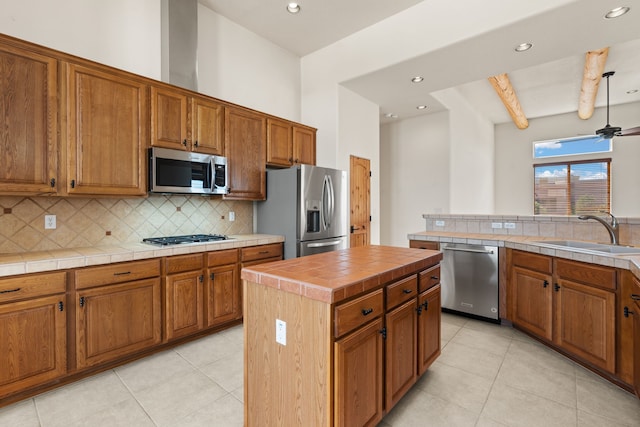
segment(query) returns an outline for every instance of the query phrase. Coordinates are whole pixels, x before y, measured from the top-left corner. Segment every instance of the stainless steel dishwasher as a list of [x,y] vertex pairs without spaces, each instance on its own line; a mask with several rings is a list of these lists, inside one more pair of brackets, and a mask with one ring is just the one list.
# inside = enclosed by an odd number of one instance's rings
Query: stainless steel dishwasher
[[499,321],[498,274],[498,246],[490,246],[453,243],[441,243],[440,248],[443,253],[443,260],[441,266],[442,307],[445,311],[457,312],[494,321]]

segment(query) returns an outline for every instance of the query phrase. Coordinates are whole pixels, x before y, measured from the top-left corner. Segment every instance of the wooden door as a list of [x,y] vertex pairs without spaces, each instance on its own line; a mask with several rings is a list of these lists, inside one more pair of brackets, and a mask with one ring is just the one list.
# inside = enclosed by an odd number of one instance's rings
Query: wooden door
[[224,108],[222,105],[201,97],[194,97],[192,101],[192,106],[191,110],[193,115],[192,144],[193,151],[223,156],[224,154]]
[[267,164],[275,166],[282,166],[287,167],[293,165],[292,128],[291,124],[285,121],[269,118],[267,121]]
[[195,333],[202,329],[204,324],[203,319],[203,288],[204,276],[202,270],[169,275],[166,277],[166,291],[165,295],[166,307],[166,338],[169,340]]
[[335,343],[335,362],[334,379],[335,383],[334,404],[334,426],[339,427],[364,426],[374,426],[382,419],[383,409],[383,340],[381,333],[383,321],[379,318],[341,339]]
[[615,292],[605,290],[567,280],[558,280],[558,288],[555,292],[555,305],[556,321],[555,342],[564,349],[581,358],[611,373],[615,373]]
[[623,270],[620,275],[621,279],[619,283],[620,289],[619,297],[618,313],[621,314],[618,318],[619,329],[616,347],[616,375],[623,381],[628,384],[633,384],[634,378],[634,358],[640,358],[640,352],[637,357],[634,354],[634,317],[636,317],[634,309],[634,301],[632,297],[635,294],[640,296],[640,282],[629,270]]
[[526,330],[540,337],[551,341],[553,337],[552,284],[552,276],[517,267],[513,267],[512,273],[513,287],[513,323]]
[[416,371],[417,367],[416,359],[417,355],[417,326],[416,299],[414,292],[414,297],[399,307],[386,314],[386,324],[387,336],[385,342],[386,352],[385,365],[385,394],[386,398],[385,411],[390,411],[416,381],[417,375]]
[[228,107],[225,111],[225,151],[228,162],[227,166],[230,185],[229,194],[225,195],[224,199],[253,200],[266,200],[266,116],[244,109]]
[[187,94],[162,88],[151,87],[151,145],[160,147],[171,148],[181,150],[190,150],[191,148],[187,140]]
[[242,315],[242,308],[240,300],[240,282],[237,263],[208,269],[207,274],[208,279],[205,289],[206,327],[210,327],[240,318]]
[[146,195],[146,159],[145,150],[148,144],[149,119],[148,114],[148,86],[141,80],[136,80],[123,73],[109,72],[69,63],[67,69],[68,166],[67,189],[69,194],[118,195]]
[[66,373],[66,360],[67,356],[66,347],[66,316],[65,295],[61,294],[24,301],[0,305],[0,374],[0,397],[56,378]]
[[161,305],[160,278],[155,278],[76,291],[76,354],[78,369],[99,364],[145,349],[161,342]]
[[350,222],[351,226],[350,245],[352,247],[366,246],[370,244],[370,174],[370,160],[354,156],[350,156]]
[[316,165],[316,133],[314,129],[300,127],[293,125],[293,163],[298,164]]
[[637,289],[636,298],[632,307],[634,312],[633,316],[634,326],[634,358],[633,373],[634,371],[633,379],[633,383],[635,390],[636,395],[640,398],[640,288]]
[[419,310],[418,315],[418,376],[422,375],[441,353],[441,290],[439,284],[418,295],[418,302]]
[[0,194],[23,193],[55,193],[57,189],[58,142],[57,127],[58,120],[57,93],[57,63],[55,59],[8,45],[1,45],[0,50],[0,115],[2,122],[0,129],[0,157],[2,166],[0,170]]

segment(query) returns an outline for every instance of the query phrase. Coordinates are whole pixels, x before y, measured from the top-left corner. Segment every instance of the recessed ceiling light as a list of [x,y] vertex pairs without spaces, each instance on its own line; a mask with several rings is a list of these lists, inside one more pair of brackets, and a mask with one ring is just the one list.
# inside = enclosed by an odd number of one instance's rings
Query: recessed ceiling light
[[625,93],[630,94],[634,94],[638,92],[638,89],[631,89],[633,90],[629,90]]
[[392,113],[386,113],[384,116],[384,117],[389,118],[397,118],[398,116],[396,114]]
[[299,4],[294,2],[290,2],[287,6],[287,11],[290,13],[295,14],[301,11],[299,10],[301,9]]
[[532,43],[522,43],[515,47],[514,50],[517,52],[523,52],[528,50],[532,48]]
[[427,108],[427,106],[425,105],[419,105],[416,107],[418,110],[422,110]]
[[604,15],[605,20],[606,19],[613,19],[621,16],[629,12],[630,11],[630,7],[624,6],[620,6],[622,7],[617,7],[611,10]]
[[423,81],[425,79],[421,76],[417,76],[411,79],[411,81],[415,83],[418,83]]

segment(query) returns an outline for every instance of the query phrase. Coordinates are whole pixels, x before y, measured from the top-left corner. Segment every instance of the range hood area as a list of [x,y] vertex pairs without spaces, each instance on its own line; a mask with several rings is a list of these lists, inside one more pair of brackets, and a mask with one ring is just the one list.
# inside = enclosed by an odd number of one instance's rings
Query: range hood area
[[198,91],[197,54],[198,36],[198,0],[161,0],[161,80],[180,87],[194,91]]

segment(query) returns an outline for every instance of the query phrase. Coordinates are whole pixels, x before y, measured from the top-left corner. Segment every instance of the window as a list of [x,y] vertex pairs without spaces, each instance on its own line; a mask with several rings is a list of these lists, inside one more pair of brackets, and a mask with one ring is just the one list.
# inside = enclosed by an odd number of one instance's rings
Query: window
[[601,136],[597,135],[590,135],[588,136],[583,136],[543,141],[537,141],[533,143],[533,158],[543,158],[572,155],[612,152],[612,139],[605,139]]
[[610,167],[611,159],[601,159],[586,161],[542,164],[534,165],[534,214],[549,215],[577,215],[602,211],[610,212]]

